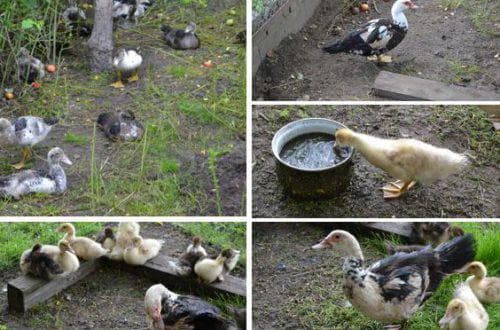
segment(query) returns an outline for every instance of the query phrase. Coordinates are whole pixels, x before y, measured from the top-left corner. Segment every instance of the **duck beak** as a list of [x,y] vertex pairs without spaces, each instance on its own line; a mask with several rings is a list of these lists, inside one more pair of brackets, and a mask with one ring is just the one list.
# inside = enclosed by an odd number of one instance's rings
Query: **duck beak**
[[444,317],[439,321],[439,325],[441,329],[445,329],[451,321],[452,319],[451,314],[450,316],[447,312]]
[[324,240],[319,243],[311,247],[311,248],[316,250],[320,249],[324,249],[329,247],[329,244]]
[[417,9],[420,7],[416,5],[411,1],[408,1],[407,4],[408,4],[408,8],[411,9]]
[[73,165],[72,161],[64,154],[61,159],[61,163],[62,162],[68,165]]

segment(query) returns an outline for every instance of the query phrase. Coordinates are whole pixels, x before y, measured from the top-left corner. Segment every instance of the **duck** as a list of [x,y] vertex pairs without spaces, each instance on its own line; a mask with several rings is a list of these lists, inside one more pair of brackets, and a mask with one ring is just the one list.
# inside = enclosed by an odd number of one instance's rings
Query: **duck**
[[84,260],[93,260],[107,255],[109,251],[104,248],[98,243],[89,238],[85,237],[77,237],[75,227],[70,223],[63,223],[58,227],[56,231],[65,233],[63,240],[69,243],[71,247],[75,252],[78,257]]
[[64,240],[60,240],[58,243],[58,247],[60,251],[58,255],[54,259],[56,263],[60,266],[64,273],[64,274],[68,274],[76,271],[80,268],[80,263],[78,258],[68,242]]
[[219,277],[219,281],[223,281],[224,280],[224,276],[227,275],[235,268],[238,261],[241,253],[239,250],[231,249],[227,249],[226,252],[227,259],[224,263],[224,267],[223,271]]
[[63,194],[67,188],[67,182],[66,175],[61,163],[72,165],[72,163],[61,148],[56,147],[50,150],[47,157],[48,167],[48,171],[44,170],[26,170],[6,176],[0,178],[0,198],[13,198],[19,200],[21,196],[34,193],[57,194]]
[[200,259],[194,266],[194,271],[201,281],[207,284],[209,284],[221,279],[222,275],[224,271],[224,266],[226,261],[231,255],[230,249],[226,249],[221,252],[215,259],[207,258]]
[[359,242],[351,233],[343,230],[334,230],[319,243],[313,246],[312,249],[335,249],[345,256],[342,269],[344,274],[344,293],[354,307],[368,317],[384,323],[408,320],[437,289],[442,281],[446,276],[457,272],[466,264],[475,259],[475,243],[472,234],[466,234],[444,243],[433,249],[430,245],[424,249],[410,253],[398,253],[380,260],[368,267],[364,266],[364,257]]
[[116,261],[122,261],[125,248],[133,244],[132,239],[139,235],[140,229],[140,225],[136,222],[121,222],[118,227],[116,238],[116,243],[111,252],[109,258]]
[[480,302],[485,303],[500,303],[500,278],[496,277],[487,277],[487,271],[486,267],[483,263],[478,261],[474,261],[466,266],[463,273],[469,273],[474,275],[467,278],[466,282],[470,287]]
[[[31,248],[26,250],[21,254],[20,261],[20,267],[21,273],[26,276],[29,272],[29,266],[30,268],[29,260],[28,256],[29,257],[31,253],[33,248]],[[54,245],[44,245],[46,244],[42,245],[39,251],[47,255],[52,259],[56,259],[60,253],[60,250],[58,246]]]
[[123,254],[123,260],[127,263],[133,265],[143,265],[149,260],[157,256],[164,242],[160,240],[152,239],[144,239],[140,236],[137,236],[132,239],[132,246],[125,247]]
[[141,55],[135,50],[122,48],[118,51],[117,55],[113,59],[113,65],[117,71],[118,78],[116,82],[110,85],[116,88],[123,88],[124,86],[122,79],[123,72],[132,72],[132,75],[128,79],[128,83],[134,82],[139,80],[138,70],[142,63],[143,59]]
[[32,152],[31,148],[45,139],[51,131],[53,126],[59,122],[57,118],[46,119],[34,116],[24,116],[17,118],[13,124],[8,120],[3,117],[0,122],[1,136],[6,138],[7,144],[14,144],[22,147],[21,153],[22,157],[21,161],[12,166],[16,169],[19,170],[25,167],[26,161],[32,157]]
[[63,274],[63,271],[59,265],[47,254],[41,251],[43,245],[39,244],[35,244],[32,249],[30,253],[25,257],[25,261],[28,269],[27,273],[40,278],[47,280],[51,280]]
[[102,245],[102,247],[110,251],[113,249],[116,244],[116,238],[112,228],[108,226],[102,230],[102,231],[97,234],[96,238],[96,242]]
[[176,273],[180,276],[186,277],[191,275],[193,271],[193,268],[197,261],[207,256],[207,252],[202,245],[202,238],[199,236],[194,236],[191,244],[187,248],[185,252],[181,255],[177,261],[170,261],[169,264],[174,268]]
[[132,111],[121,111],[116,113],[106,112],[99,115],[97,121],[99,128],[103,130],[107,138],[113,141],[120,141],[129,142],[140,141],[144,134],[144,127],[135,117]]
[[336,142],[334,148],[337,154],[341,153],[341,147],[350,146],[358,150],[365,159],[373,165],[385,171],[392,176],[398,179],[398,181],[389,183],[382,188],[385,199],[394,199],[400,197],[418,182],[428,184],[460,172],[470,163],[466,155],[456,153],[448,149],[438,147],[413,139],[401,139],[393,140],[380,138],[355,132],[347,128],[343,128],[336,131],[335,136]]
[[196,30],[196,23],[190,22],[184,30],[178,29],[174,29],[168,25],[162,24],[161,29],[164,33],[164,38],[168,46],[174,49],[183,50],[192,49],[196,49],[200,47],[200,41],[198,37],[195,32]]
[[334,43],[323,48],[323,50],[331,54],[342,53],[350,53],[367,57],[369,61],[373,61],[381,63],[388,63],[392,62],[392,57],[384,54],[398,46],[404,40],[409,28],[408,21],[404,13],[407,9],[414,9],[419,8],[410,0],[396,0],[391,8],[392,19],[382,18],[371,20],[356,30],[351,32],[342,40]]
[[20,50],[20,55],[17,60],[18,68],[18,77],[21,82],[26,82],[29,84],[31,84],[38,79],[42,79],[45,75],[45,67],[42,61],[30,54],[26,48],[22,47]]
[[149,329],[153,330],[174,329],[213,330],[236,330],[235,324],[231,321],[224,318],[218,308],[195,296],[178,294],[171,291],[161,284],[155,284],[146,291],[144,302],[146,316]]
[[486,330],[489,322],[489,317],[486,311],[475,295],[470,286],[466,283],[460,283],[457,287],[453,295],[453,299],[449,302],[444,316],[440,319],[439,324],[441,329],[458,330]]
[[86,23],[87,19],[85,12],[80,8],[78,6],[75,0],[68,0],[68,7],[63,11],[61,15],[61,19],[67,29],[71,31],[75,31],[79,37],[87,37],[91,35],[92,29],[92,25]]
[[120,19],[127,20],[133,18],[137,25],[139,17],[143,16],[147,9],[153,4],[153,0],[113,0],[113,17],[115,20]]
[[8,119],[4,118],[0,118],[0,145],[1,147],[5,147],[13,145],[16,143],[16,139],[14,126]]

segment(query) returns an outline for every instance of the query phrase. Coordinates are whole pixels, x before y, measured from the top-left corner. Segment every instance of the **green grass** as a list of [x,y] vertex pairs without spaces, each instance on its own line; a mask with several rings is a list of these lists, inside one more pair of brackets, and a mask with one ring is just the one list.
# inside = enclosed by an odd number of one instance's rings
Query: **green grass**
[[455,74],[454,78],[455,82],[460,82],[465,80],[469,80],[481,74],[481,69],[480,67],[476,65],[472,65],[464,64],[463,63],[454,61],[455,62],[450,62],[450,70]]
[[69,132],[65,134],[64,139],[65,142],[76,145],[86,145],[88,141],[86,136],[84,135]]
[[495,26],[495,23],[499,23],[497,18],[498,14],[499,5],[498,1],[488,0],[476,0],[472,1],[462,0],[441,0],[441,5],[445,8],[452,10],[459,8],[464,8],[471,18],[474,25],[479,32],[486,34],[498,35],[498,30]]

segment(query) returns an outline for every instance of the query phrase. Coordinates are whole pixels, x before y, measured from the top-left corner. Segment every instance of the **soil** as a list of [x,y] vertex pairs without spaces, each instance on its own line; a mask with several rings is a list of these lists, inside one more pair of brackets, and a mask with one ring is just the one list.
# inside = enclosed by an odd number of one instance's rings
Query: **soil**
[[[476,127],[479,120],[471,112],[473,108],[460,109],[440,107],[416,106],[347,106],[329,107],[325,106],[273,107],[255,106],[253,112],[253,218],[301,218],[305,217],[318,218],[342,218],[429,217],[433,218],[440,217],[488,218],[499,216],[495,205],[498,199],[496,179],[491,178],[498,178],[498,155],[495,151],[495,141],[482,141],[471,142],[480,134],[486,134],[480,136],[495,136],[493,127],[487,120],[484,127]],[[444,180],[425,186],[418,184],[399,199],[385,201],[379,188],[392,179],[381,170],[368,163],[358,152],[354,152],[350,183],[346,191],[331,199],[304,201],[291,198],[284,190],[278,178],[277,164],[271,150],[271,143],[274,133],[289,122],[307,117],[318,117],[332,119],[360,132],[386,138],[414,138],[441,147],[445,147],[456,152],[465,152],[477,158],[463,174],[451,176]],[[462,115],[453,119],[458,110]],[[476,149],[479,145],[484,146],[482,150]]]
[[[73,328],[84,329],[146,329],[147,325],[143,309],[145,291],[152,285],[157,284],[144,277],[105,264],[90,275],[47,301],[36,306],[24,315],[8,312],[7,301],[6,282],[20,275],[18,268],[9,270],[0,274],[0,279],[3,287],[0,297],[0,324],[4,324],[10,329],[32,328],[49,329],[56,327],[67,329]],[[141,234],[145,237],[163,239],[165,243],[160,252],[176,257],[180,255],[190,242],[190,238],[185,235],[176,227],[171,224],[147,223],[141,223]],[[207,244],[203,244],[209,254],[216,254],[220,252],[220,248]],[[245,277],[245,270],[239,266],[233,271],[236,276]],[[178,293],[187,294],[191,293],[177,290]]]
[[[253,88],[253,100],[379,100],[371,94],[371,87],[378,73],[382,70],[428,79],[491,91],[498,91],[500,86],[500,71],[495,69],[499,63],[494,57],[497,52],[498,36],[481,34],[474,26],[470,15],[461,8],[445,11],[438,1],[419,3],[420,9],[407,11],[409,31],[402,43],[388,53],[393,59],[393,63],[378,66],[361,56],[342,54],[331,55],[320,49],[326,45],[337,40],[371,19],[390,16],[391,2],[377,1],[377,6],[382,15],[377,14],[374,10],[354,16],[348,12],[344,2],[325,0],[318,7],[316,11],[300,32],[282,40],[280,44],[262,63],[254,79]],[[480,72],[457,72],[452,69],[453,65],[478,68]]]

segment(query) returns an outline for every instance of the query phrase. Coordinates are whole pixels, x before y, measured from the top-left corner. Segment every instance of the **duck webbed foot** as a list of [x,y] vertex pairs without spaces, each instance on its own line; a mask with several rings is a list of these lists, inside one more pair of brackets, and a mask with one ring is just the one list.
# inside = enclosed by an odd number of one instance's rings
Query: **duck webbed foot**
[[384,198],[387,199],[392,199],[397,198],[401,196],[407,191],[415,185],[415,181],[404,182],[400,180],[399,180],[395,182],[391,182],[384,186],[382,189],[384,193]]
[[115,88],[123,88],[125,87],[122,81],[122,72],[120,71],[118,71],[118,78],[116,82],[110,85],[111,86]]
[[26,161],[30,159],[32,156],[32,151],[30,147],[23,147],[21,151],[21,155],[22,157],[21,161],[16,164],[12,165],[15,169],[19,170],[24,168],[26,164]]
[[128,80],[129,84],[130,82],[134,82],[139,80],[139,78],[137,70],[128,78]]
[[392,57],[388,55],[381,54],[379,55],[372,55],[367,57],[368,61],[377,63],[391,63],[392,61]]

